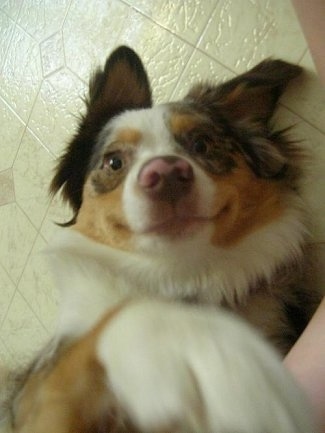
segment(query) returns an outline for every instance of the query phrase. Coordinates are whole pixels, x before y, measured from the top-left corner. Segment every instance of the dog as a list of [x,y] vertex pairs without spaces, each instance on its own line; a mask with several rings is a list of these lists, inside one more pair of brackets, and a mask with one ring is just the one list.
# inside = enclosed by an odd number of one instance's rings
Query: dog
[[148,76],[138,54],[122,45],[109,56],[103,69],[98,69],[90,82],[87,109],[76,133],[59,162],[51,186],[52,195],[61,192],[74,211],[74,215],[46,252],[62,297],[56,334],[53,340],[18,380],[11,402],[12,428],[17,433],[159,432],[216,433],[313,433],[315,429],[307,402],[281,363],[282,358],[298,338],[316,307],[319,296],[305,286],[307,230],[304,206],[299,191],[304,155],[301,145],[289,139],[286,131],[273,128],[272,117],[281,96],[290,82],[301,74],[301,67],[279,60],[265,60],[250,70],[222,84],[199,83],[181,101],[153,106]]

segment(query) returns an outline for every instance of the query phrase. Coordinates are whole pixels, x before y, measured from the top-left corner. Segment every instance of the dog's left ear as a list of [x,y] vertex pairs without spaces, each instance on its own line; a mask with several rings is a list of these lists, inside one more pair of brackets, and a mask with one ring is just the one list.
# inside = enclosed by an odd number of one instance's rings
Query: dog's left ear
[[109,56],[103,69],[98,69],[90,81],[89,88],[89,96],[86,102],[87,110],[79,125],[78,132],[70,143],[66,151],[60,159],[54,177],[50,186],[50,192],[55,195],[62,186],[62,196],[72,207],[76,216],[81,205],[83,188],[87,175],[89,163],[98,135],[103,127],[111,118],[124,111],[130,109],[149,108],[152,104],[150,84],[146,72],[140,59],[133,50],[125,46],[120,46]]
[[280,97],[290,81],[302,73],[302,68],[296,65],[280,60],[265,60],[247,72],[217,87],[201,86],[194,87],[190,92],[187,97],[195,100],[195,101],[211,107],[221,108],[227,117],[234,121],[238,120],[242,120],[267,122],[272,115]]
[[195,105],[208,114],[213,121],[224,124],[227,133],[235,139],[238,148],[255,174],[265,178],[281,178],[286,172],[289,165],[293,165],[298,154],[294,146],[287,142],[283,134],[272,132],[269,122],[273,114],[279,99],[290,81],[302,73],[302,67],[279,60],[265,60],[249,71],[219,86],[201,85],[194,87],[187,96],[185,100]]

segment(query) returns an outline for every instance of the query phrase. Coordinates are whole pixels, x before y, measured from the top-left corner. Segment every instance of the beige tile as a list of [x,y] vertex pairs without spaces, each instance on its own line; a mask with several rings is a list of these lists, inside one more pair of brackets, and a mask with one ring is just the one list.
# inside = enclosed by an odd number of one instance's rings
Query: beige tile
[[[10,369],[13,365],[13,359],[12,357],[6,348],[4,344],[1,339],[1,330],[0,333],[0,375],[1,373],[1,368],[6,369]],[[0,424],[0,433],[2,433],[1,426],[1,421]],[[0,397],[0,402],[1,400],[1,395]]]
[[294,62],[298,62],[302,56],[306,47],[306,43],[297,20],[290,0],[230,0],[218,2],[215,12],[200,43],[199,47],[228,67],[235,71],[240,72],[253,66],[264,58],[271,56],[281,57]]
[[319,81],[312,59],[309,52],[307,52],[300,64],[304,67],[305,71],[304,75],[291,85],[288,90],[285,101],[282,102],[293,111],[320,130],[325,133],[325,89]]
[[36,228],[40,227],[50,202],[48,191],[54,162],[53,156],[46,150],[35,136],[27,129],[23,137],[19,151],[13,167],[16,201],[25,212]]
[[206,0],[203,2],[199,0],[175,1],[177,2],[167,1],[163,2],[154,0],[126,0],[128,4],[140,11],[165,28],[169,30],[190,43],[195,45],[210,17],[212,12],[216,5],[217,0]]
[[47,244],[41,237],[38,237],[27,263],[18,287],[19,291],[43,325],[50,333],[54,333],[54,325],[56,321],[57,314],[58,294],[53,282],[46,256],[43,254]]
[[5,101],[0,97],[0,122],[1,126],[0,131],[1,153],[0,164],[0,171],[6,170],[12,166],[20,144],[21,139],[25,128],[25,126],[21,121],[15,114]]
[[53,34],[61,28],[70,2],[70,0],[58,0],[54,1],[50,0],[37,1],[31,0],[24,0],[22,6],[17,23],[18,22],[21,27],[38,41],[41,41]]
[[0,206],[6,204],[11,203],[16,200],[15,199],[14,187],[12,170],[10,169],[0,172]]
[[0,206],[0,237],[1,241],[0,246],[0,262],[6,270],[14,283],[18,283],[20,277],[22,273],[28,257],[33,245],[37,233],[30,221],[16,203]]
[[78,117],[84,108],[84,103],[82,99],[86,92],[86,85],[70,71],[66,69],[57,72],[45,80],[43,82],[32,112],[29,123],[31,129],[48,149],[56,156],[60,155],[63,149],[74,133],[78,122]]
[[0,329],[10,304],[16,288],[12,281],[9,277],[7,273],[1,265],[0,266],[0,291],[1,295],[0,310]]
[[18,16],[23,0],[1,0],[0,9],[6,13],[12,20],[16,20]]
[[173,100],[184,97],[192,86],[200,82],[208,81],[217,84],[223,82],[228,79],[232,78],[234,74],[215,60],[201,52],[195,51],[194,55],[192,56],[183,73],[172,95]]
[[19,364],[27,361],[33,357],[43,346],[48,341],[49,337],[47,332],[41,324],[27,303],[17,290],[7,316],[3,324],[1,331],[1,338],[3,343],[10,354],[12,356],[16,359]]
[[4,61],[5,57],[14,29],[14,22],[4,13],[0,10],[0,71],[1,71]]
[[128,29],[126,21],[130,8],[125,5],[121,2],[116,0],[105,1],[99,0],[93,0],[89,8],[89,0],[72,0],[70,8],[63,29],[64,43],[67,65],[86,82],[88,82],[89,74],[99,65],[103,64],[107,56],[116,46],[116,40],[121,31]]
[[38,91],[42,75],[39,48],[38,44],[30,36],[17,26],[15,26],[12,39],[6,56],[2,72],[2,83],[0,89],[0,93],[3,97],[20,117],[26,122],[31,110]]
[[43,72],[43,76],[45,77],[60,69],[65,65],[63,40],[61,32],[58,32],[53,35],[44,41],[40,45],[41,55],[41,59]]

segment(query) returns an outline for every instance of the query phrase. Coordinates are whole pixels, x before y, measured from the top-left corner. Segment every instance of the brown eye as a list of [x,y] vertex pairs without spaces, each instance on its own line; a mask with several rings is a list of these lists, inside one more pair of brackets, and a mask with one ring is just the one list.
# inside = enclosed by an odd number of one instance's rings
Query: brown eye
[[117,171],[123,168],[124,164],[123,156],[121,154],[117,153],[115,153],[111,154],[105,155],[103,162],[102,168],[105,169],[110,169],[114,171]]
[[206,142],[202,139],[199,139],[195,141],[193,145],[193,152],[200,155],[204,155],[206,154],[208,150],[208,146]]

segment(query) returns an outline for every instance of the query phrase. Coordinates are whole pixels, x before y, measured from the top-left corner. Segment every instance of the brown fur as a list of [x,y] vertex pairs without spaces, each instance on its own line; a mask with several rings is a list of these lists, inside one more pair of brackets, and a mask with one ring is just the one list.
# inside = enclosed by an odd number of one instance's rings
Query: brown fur
[[94,433],[95,431],[123,433],[131,433],[135,432],[132,426],[127,422],[116,401],[106,385],[106,374],[96,357],[96,344],[102,331],[126,304],[122,304],[108,313],[92,331],[63,351],[54,366],[46,367],[32,374],[22,391],[20,396],[19,410],[15,422],[14,430],[18,433],[43,433],[46,425],[46,433]]
[[281,202],[281,185],[277,184],[266,179],[257,178],[248,168],[243,158],[236,158],[236,168],[229,173],[216,180],[218,187],[218,193],[216,199],[216,208],[220,209],[220,202],[223,203],[221,215],[219,214],[215,232],[213,239],[214,244],[224,247],[232,246],[240,241],[243,237],[279,217],[283,210],[283,206]]
[[76,230],[89,237],[97,242],[112,246],[114,248],[126,250],[130,250],[131,235],[130,231],[125,220],[123,211],[121,207],[122,202],[121,198],[122,190],[121,186],[109,193],[103,194],[94,194],[92,186],[88,182],[84,194],[83,205],[78,215],[76,223],[73,227]]

